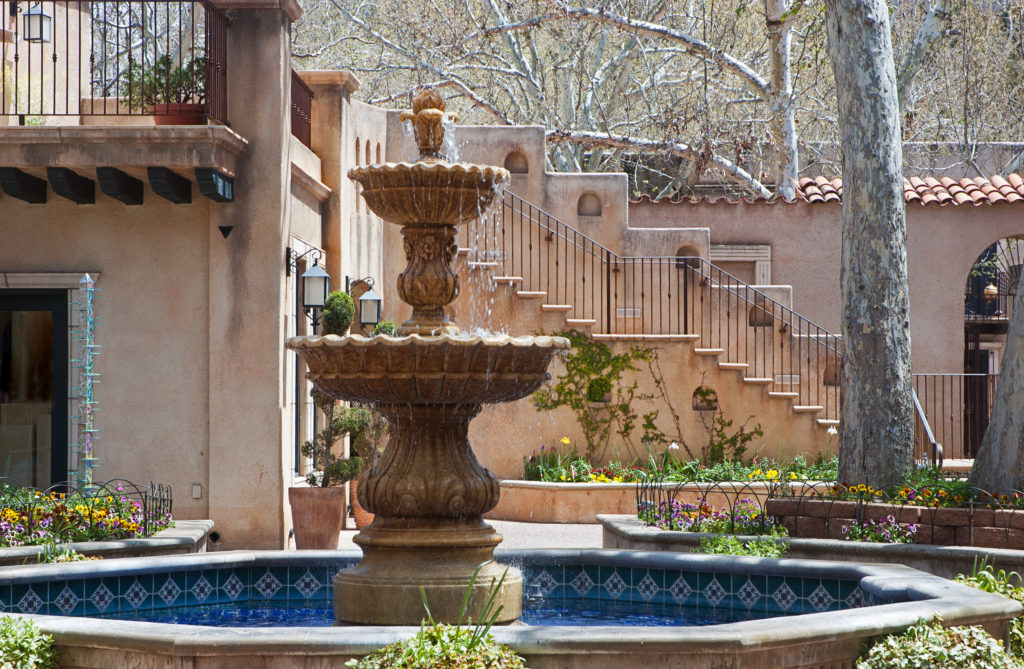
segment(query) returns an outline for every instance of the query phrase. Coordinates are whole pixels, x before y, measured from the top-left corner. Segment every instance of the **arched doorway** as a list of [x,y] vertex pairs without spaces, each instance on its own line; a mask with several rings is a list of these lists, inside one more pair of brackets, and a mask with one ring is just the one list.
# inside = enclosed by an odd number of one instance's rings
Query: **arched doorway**
[[966,282],[964,304],[964,325],[963,444],[965,457],[974,457],[987,427],[1007,331],[1024,261],[1024,237],[1016,236],[1001,239],[993,243],[980,254],[972,266]]

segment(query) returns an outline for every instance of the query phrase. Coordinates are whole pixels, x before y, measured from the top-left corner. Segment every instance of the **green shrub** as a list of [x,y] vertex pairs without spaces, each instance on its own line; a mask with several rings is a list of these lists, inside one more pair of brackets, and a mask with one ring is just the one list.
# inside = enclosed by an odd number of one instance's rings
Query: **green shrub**
[[334,291],[329,294],[322,311],[321,318],[322,331],[324,335],[331,334],[344,336],[352,322],[355,311],[354,303],[350,295],[341,291]]
[[768,537],[758,537],[752,540],[744,542],[733,535],[719,535],[721,536],[701,538],[699,553],[776,558],[780,558],[785,554],[787,547],[784,543],[778,542]]
[[610,394],[612,390],[612,381],[606,377],[598,377],[589,382],[586,393],[588,402],[603,402],[606,396]]
[[372,333],[374,336],[382,335],[397,336],[397,326],[393,321],[387,320],[381,320],[374,328]]
[[54,647],[53,639],[50,635],[42,633],[31,620],[5,616],[0,618],[0,666],[4,669],[49,669],[57,667],[57,653]]
[[[979,565],[976,561],[972,576],[961,575],[957,576],[956,581],[987,592],[1003,595],[1016,601],[1024,603],[1024,579],[1017,571],[1009,572],[1002,570],[996,571],[983,560]],[[1010,622],[1010,654],[1019,659],[1024,659],[1024,617],[1017,617]]]
[[999,642],[979,627],[960,627],[944,628],[937,616],[930,622],[921,620],[901,634],[887,636],[876,643],[857,663],[856,669],[930,669],[936,667],[983,669],[1015,669],[1020,666],[1008,655]]

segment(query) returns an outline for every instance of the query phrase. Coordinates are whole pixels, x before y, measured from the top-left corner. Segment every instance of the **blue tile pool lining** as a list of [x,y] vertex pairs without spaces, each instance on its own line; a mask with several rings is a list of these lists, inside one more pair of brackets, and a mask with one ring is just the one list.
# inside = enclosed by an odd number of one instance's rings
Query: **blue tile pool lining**
[[[353,556],[302,559],[300,553],[285,561],[238,562],[203,566],[183,564],[158,571],[148,568],[117,570],[103,569],[103,573],[71,577],[0,579],[0,612],[73,616],[109,616],[113,614],[225,603],[250,604],[275,603],[285,607],[330,607],[332,600],[332,579],[336,572],[359,561]],[[524,606],[530,608],[530,602],[546,606],[601,600],[621,603],[677,605],[720,611],[748,612],[752,618],[841,610],[888,602],[862,589],[856,575],[792,575],[749,570],[741,572],[715,569],[714,562],[706,562],[706,569],[696,570],[598,560],[573,560],[571,552],[559,560],[545,559],[535,562],[514,555],[510,561],[524,571]]]

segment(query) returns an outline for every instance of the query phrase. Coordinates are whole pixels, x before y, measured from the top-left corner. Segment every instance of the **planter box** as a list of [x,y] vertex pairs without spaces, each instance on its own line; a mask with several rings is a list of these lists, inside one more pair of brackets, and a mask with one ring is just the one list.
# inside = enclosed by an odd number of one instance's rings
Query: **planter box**
[[[916,543],[949,546],[967,546],[1024,550],[1024,512],[1015,510],[1003,510],[932,507],[875,503],[863,503],[859,505],[861,522],[865,522],[892,516],[902,525],[917,525]],[[769,499],[765,506],[766,512],[779,518],[781,523],[795,537],[840,539],[842,525],[851,525],[857,523],[858,503],[813,498]]]
[[[784,558],[850,561],[865,563],[898,563],[946,578],[952,578],[959,574],[970,574],[976,561],[987,560],[996,570],[1021,571],[1024,567],[1024,550],[959,546],[910,544],[879,544],[802,536],[798,538],[780,538],[775,541],[789,545]],[[643,524],[634,516],[602,515],[598,520],[603,526],[603,545],[605,549],[628,550],[691,552],[699,549],[701,538],[715,535],[699,533],[660,530]],[[800,521],[812,522],[814,518],[804,517]]]
[[[98,556],[105,559],[127,557],[142,557],[203,552],[207,551],[207,538],[214,525],[212,520],[174,520],[175,526],[156,533],[151,538],[87,542],[79,542],[67,544],[72,549],[85,555]],[[0,548],[0,566],[10,566],[36,563],[43,548],[39,546],[19,546],[21,547]]]
[[[500,498],[497,506],[484,516],[489,519],[544,523],[595,523],[597,514],[636,514],[636,483],[552,483],[517,480],[503,480],[501,484]],[[718,508],[732,504],[737,499],[750,498],[760,502],[767,498],[769,487],[767,483],[722,482],[718,483],[662,484],[667,491],[678,491],[676,498],[685,502],[693,502],[700,497],[705,497],[706,502]]]

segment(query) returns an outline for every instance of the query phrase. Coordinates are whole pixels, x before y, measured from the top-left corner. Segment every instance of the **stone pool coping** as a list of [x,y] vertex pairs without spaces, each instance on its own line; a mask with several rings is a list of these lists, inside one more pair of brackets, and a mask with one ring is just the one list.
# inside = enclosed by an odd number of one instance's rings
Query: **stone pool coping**
[[[774,560],[660,552],[547,550],[495,552],[498,558],[511,563],[527,556],[532,564],[582,563],[728,573],[859,579],[862,590],[898,602],[871,607],[690,628],[550,627],[515,625],[492,629],[494,637],[523,654],[533,669],[573,666],[602,667],[669,667],[718,668],[848,667],[859,654],[862,644],[879,635],[901,630],[916,621],[939,613],[948,624],[980,624],[1005,639],[1010,618],[1021,613],[1021,604],[898,565],[869,565],[792,559]],[[333,666],[415,633],[416,627],[251,628],[235,629],[172,625],[144,622],[32,615],[42,630],[55,636],[63,669],[96,669],[117,666],[246,669]],[[0,582],[11,583],[55,575],[97,578],[131,569],[149,573],[190,566],[301,565],[336,562],[340,558],[359,558],[359,551],[235,551],[229,552],[14,567],[0,572]]]
[[[825,539],[789,538],[776,538],[776,542],[788,544],[786,557],[811,560],[854,561],[864,563],[896,563],[945,578],[972,573],[975,565],[985,560],[997,570],[1002,569],[1024,573],[1024,551],[963,546],[952,546],[917,544],[886,544]],[[599,514],[596,518],[603,528],[603,547],[607,549],[688,552],[700,546],[700,539],[716,535],[705,533],[667,531],[646,525],[634,515]]]
[[[128,557],[156,556],[204,552],[207,548],[207,538],[214,525],[213,520],[176,520],[174,526],[161,531],[148,538],[87,542],[75,542],[66,545],[82,554],[96,556],[106,559]],[[0,567],[19,566],[37,562],[43,546],[19,546],[21,547],[0,548]]]

